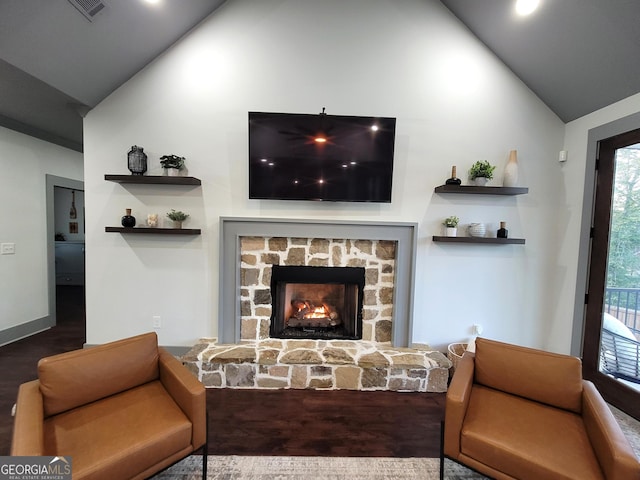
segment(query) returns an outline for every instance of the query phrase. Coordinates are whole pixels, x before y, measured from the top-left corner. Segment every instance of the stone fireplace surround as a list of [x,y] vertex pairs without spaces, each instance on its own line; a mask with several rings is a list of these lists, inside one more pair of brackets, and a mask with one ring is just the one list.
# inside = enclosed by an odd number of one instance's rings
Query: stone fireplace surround
[[414,270],[417,241],[417,223],[388,222],[384,223],[310,220],[299,219],[271,219],[220,217],[220,300],[218,320],[218,334],[220,343],[239,343],[241,339],[241,304],[238,300],[241,296],[241,238],[246,237],[366,240],[376,240],[396,242],[393,311],[392,320],[391,344],[396,347],[405,347],[409,346],[412,327],[412,321]]
[[[182,360],[207,387],[230,388],[292,388],[421,391],[441,392],[446,390],[450,361],[439,352],[434,352],[424,345],[409,346],[410,338],[417,225],[408,223],[333,222],[283,219],[223,218],[221,219],[219,339],[203,339]],[[286,340],[269,338],[270,300],[270,274],[272,264],[348,266],[364,266],[367,272],[363,310],[363,340]]]

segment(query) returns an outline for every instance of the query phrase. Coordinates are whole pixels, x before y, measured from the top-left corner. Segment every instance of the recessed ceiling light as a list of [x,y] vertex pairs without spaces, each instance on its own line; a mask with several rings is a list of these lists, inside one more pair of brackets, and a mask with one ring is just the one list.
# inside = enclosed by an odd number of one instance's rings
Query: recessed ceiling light
[[147,3],[152,4],[156,4],[160,3],[160,0],[143,0]]
[[326,138],[318,136],[313,140],[318,143],[324,143],[328,140]]
[[372,132],[373,130],[374,132],[379,130],[379,127],[376,125],[372,125],[371,128]]
[[515,10],[519,15],[524,16],[528,15],[534,12],[538,8],[540,1],[538,0],[516,0]]

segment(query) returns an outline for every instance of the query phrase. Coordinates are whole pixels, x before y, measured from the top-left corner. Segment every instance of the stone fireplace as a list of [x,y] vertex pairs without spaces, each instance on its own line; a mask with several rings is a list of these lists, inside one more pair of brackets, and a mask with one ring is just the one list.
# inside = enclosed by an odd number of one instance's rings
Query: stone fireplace
[[282,219],[251,219],[221,218],[219,339],[204,339],[183,357],[183,362],[209,388],[268,388],[383,390],[446,392],[450,361],[441,353],[410,342],[413,299],[414,268],[417,237],[415,224],[354,222],[332,222]]
[[271,316],[270,279],[272,265],[338,266],[365,268],[366,282],[363,303],[363,340],[389,342],[395,347],[408,347],[411,342],[414,270],[417,241],[417,225],[413,223],[389,222],[358,222],[291,219],[235,218],[221,217],[220,222],[220,280],[218,326],[218,341],[229,344],[268,337],[268,327]]

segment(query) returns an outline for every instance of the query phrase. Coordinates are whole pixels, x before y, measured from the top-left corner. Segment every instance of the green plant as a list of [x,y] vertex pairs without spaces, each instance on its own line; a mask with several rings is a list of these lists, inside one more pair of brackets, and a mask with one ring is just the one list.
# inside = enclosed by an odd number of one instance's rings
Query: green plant
[[493,173],[496,167],[491,165],[488,161],[482,160],[474,163],[469,171],[469,179],[473,180],[478,177],[484,177],[490,180],[493,178]]
[[169,218],[174,221],[182,221],[186,220],[189,216],[189,214],[187,214],[181,211],[177,211],[173,209],[165,215]]
[[173,155],[165,155],[160,158],[160,162],[163,168],[174,168],[180,170],[184,167],[184,163],[185,157],[181,157],[171,154]]
[[456,228],[459,222],[459,218],[456,216],[451,216],[447,218],[443,221],[443,225],[447,227],[448,228]]

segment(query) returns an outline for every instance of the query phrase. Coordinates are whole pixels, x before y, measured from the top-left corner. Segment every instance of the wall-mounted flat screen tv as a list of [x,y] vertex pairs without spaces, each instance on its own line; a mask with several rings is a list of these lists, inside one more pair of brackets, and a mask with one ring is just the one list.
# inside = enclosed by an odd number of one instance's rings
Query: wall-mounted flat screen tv
[[396,118],[329,115],[324,113],[318,114],[300,114],[249,112],[249,199],[310,200],[348,202],[391,202]]

